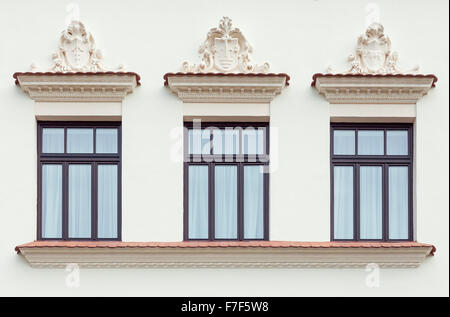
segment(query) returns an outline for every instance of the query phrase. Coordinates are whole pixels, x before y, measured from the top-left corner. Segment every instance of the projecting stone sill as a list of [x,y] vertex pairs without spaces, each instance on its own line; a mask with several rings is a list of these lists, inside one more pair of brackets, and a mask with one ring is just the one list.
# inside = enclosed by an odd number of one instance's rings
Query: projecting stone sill
[[17,246],[15,250],[25,258],[33,268],[63,268],[70,264],[76,264],[83,268],[362,268],[371,263],[375,263],[381,267],[398,268],[418,267],[428,256],[433,256],[436,249],[433,245],[414,242],[302,242],[276,241],[260,241],[198,242],[194,241],[184,242],[128,242],[106,241],[36,241]]

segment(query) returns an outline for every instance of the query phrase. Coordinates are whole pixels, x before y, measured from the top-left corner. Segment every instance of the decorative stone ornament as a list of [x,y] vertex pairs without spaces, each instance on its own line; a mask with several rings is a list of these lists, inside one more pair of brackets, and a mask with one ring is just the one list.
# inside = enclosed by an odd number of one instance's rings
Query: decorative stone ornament
[[[72,21],[66,30],[63,31],[60,37],[58,51],[53,56],[53,60],[54,64],[51,70],[58,72],[72,72],[77,71],[88,72],[109,71],[102,64],[102,54],[100,50],[96,48],[94,39],[91,33],[87,31],[83,23],[79,21]],[[123,70],[123,66],[121,64],[116,70]]]
[[239,29],[233,27],[231,18],[224,17],[220,20],[219,27],[210,29],[205,41],[201,46],[199,50],[202,61],[200,64],[191,64],[188,62],[183,62],[182,69],[183,72],[203,73],[211,72],[232,73],[267,73],[269,70],[269,64],[266,62],[262,65],[253,64],[250,59],[249,54],[253,52],[250,44]]
[[327,74],[314,74],[312,84],[319,92],[323,94],[330,103],[353,104],[414,104],[432,88],[437,80],[436,75],[413,74],[419,70],[418,65],[410,71],[402,71],[398,66],[398,54],[391,51],[391,41],[384,33],[384,27],[376,22],[371,24],[363,35],[359,36],[355,54],[349,55],[350,68],[347,72],[339,73],[333,72],[330,67]]

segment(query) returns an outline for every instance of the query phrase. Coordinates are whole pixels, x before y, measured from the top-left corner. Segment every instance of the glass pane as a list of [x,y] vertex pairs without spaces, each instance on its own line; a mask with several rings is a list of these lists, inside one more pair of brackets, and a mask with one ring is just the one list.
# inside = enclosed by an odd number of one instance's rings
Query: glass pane
[[392,131],[387,131],[387,155],[408,155],[408,131],[406,130],[400,130],[402,131],[394,130],[390,130]]
[[257,129],[251,127],[243,129],[242,133],[243,139],[243,154],[263,154],[264,152],[264,128],[259,128]]
[[264,177],[262,166],[244,166],[244,239],[264,239]]
[[333,145],[334,151],[333,151],[335,155],[355,155],[355,131],[353,130],[335,130],[334,133],[334,141],[333,139],[334,144]]
[[382,166],[361,166],[360,169],[360,239],[382,239]]
[[237,166],[216,166],[215,169],[215,238],[220,239],[237,239]]
[[87,128],[67,128],[67,153],[93,153],[93,129]]
[[117,238],[118,234],[117,230],[118,226],[118,165],[104,165],[98,165],[98,238]]
[[118,151],[118,132],[116,128],[97,128],[96,131],[96,153],[117,153]]
[[210,154],[210,130],[190,129],[189,132],[189,154]]
[[54,165],[46,164],[42,166],[42,238],[62,238],[62,165]]
[[358,155],[384,155],[384,131],[377,131],[375,130],[371,131],[365,130],[359,130],[358,133]]
[[201,166],[189,166],[189,172],[188,170],[189,179],[188,192],[189,190],[188,204],[189,216],[188,223],[189,231],[188,235],[189,239],[208,239],[208,166],[203,165]]
[[239,154],[239,132],[237,129],[227,128],[225,129],[219,129],[213,130],[213,154]]
[[64,129],[62,128],[43,128],[42,133],[42,152],[45,153],[64,153]]
[[353,166],[335,166],[334,169],[334,239],[353,239],[353,174]]
[[91,165],[74,165],[69,165],[69,186],[68,190],[69,202],[68,220],[69,228],[69,238],[91,238]]
[[408,195],[409,191],[409,185],[408,166],[390,166],[388,174],[389,174],[389,239],[409,239],[408,211],[409,209]]

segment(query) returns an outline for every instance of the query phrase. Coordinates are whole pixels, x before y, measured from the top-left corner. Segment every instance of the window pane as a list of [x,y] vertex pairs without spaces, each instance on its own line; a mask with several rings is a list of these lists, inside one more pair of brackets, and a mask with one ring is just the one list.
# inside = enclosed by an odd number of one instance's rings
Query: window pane
[[355,155],[355,131],[353,130],[335,130],[334,133],[334,141],[333,139],[334,144],[333,145],[334,151],[333,151],[335,155]]
[[216,166],[215,169],[215,238],[222,239],[237,239],[237,166]]
[[409,187],[408,166],[390,166],[389,171],[389,239],[408,239],[409,235],[408,224],[408,214],[409,206],[408,197]]
[[255,128],[250,127],[248,128],[243,129],[242,133],[243,139],[243,154],[263,154],[264,152],[264,129],[262,128],[255,129]]
[[96,152],[99,153],[117,153],[118,151],[117,141],[118,139],[117,129],[113,128],[97,128],[96,131]]
[[64,129],[62,128],[43,128],[42,131],[42,152],[45,153],[64,153]]
[[91,238],[91,165],[76,165],[74,164],[69,166],[69,213],[69,238]]
[[384,131],[377,131],[375,130],[371,131],[365,130],[359,130],[358,133],[358,155],[384,155]]
[[189,216],[188,223],[189,231],[188,235],[189,239],[208,239],[208,166],[203,165],[201,166],[189,166],[188,176],[189,174],[188,199],[189,204],[188,209]]
[[334,239],[353,239],[353,166],[335,166],[334,169]]
[[98,238],[117,238],[118,236],[117,230],[118,226],[118,165],[104,165],[98,165]]
[[408,132],[406,129],[405,131],[391,130],[392,131],[387,131],[387,155],[408,155]]
[[189,130],[189,154],[210,154],[210,130],[190,129]]
[[382,166],[361,166],[360,169],[360,239],[382,239]]
[[244,166],[244,239],[264,239],[264,181],[263,166]]
[[62,165],[45,164],[42,168],[42,238],[62,238]]
[[225,129],[217,129],[213,130],[213,154],[239,154],[239,130],[230,128]]
[[67,128],[67,153],[93,153],[93,129],[87,128]]

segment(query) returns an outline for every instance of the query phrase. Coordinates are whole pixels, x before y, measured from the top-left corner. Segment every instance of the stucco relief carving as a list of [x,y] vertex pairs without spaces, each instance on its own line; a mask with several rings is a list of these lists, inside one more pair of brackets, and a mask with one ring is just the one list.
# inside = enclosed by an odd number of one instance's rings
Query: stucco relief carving
[[[358,37],[357,45],[355,53],[350,55],[348,59],[351,68],[343,73],[356,74],[398,74],[413,73],[418,71],[420,67],[416,66],[412,70],[405,71],[401,70],[398,65],[398,53],[391,50],[391,42],[388,36],[384,34],[384,28],[380,23],[374,22],[366,30],[366,32]],[[327,70],[331,73],[334,73],[331,67]]]
[[[101,50],[96,48],[95,41],[91,33],[87,31],[83,23],[79,21],[72,21],[68,27],[62,33],[59,40],[59,48],[57,52],[53,54],[53,65],[51,70],[57,72],[89,72],[110,71],[102,63],[103,56]],[[116,70],[120,71],[124,69],[121,64]]]
[[233,27],[231,18],[224,17],[220,20],[219,27],[210,29],[204,42],[200,47],[199,52],[202,61],[198,64],[191,64],[185,61],[182,66],[182,72],[206,73],[209,72],[232,73],[267,73],[269,70],[269,65],[266,61],[263,65],[257,65],[251,62],[249,54],[252,53],[252,47],[238,28]]

